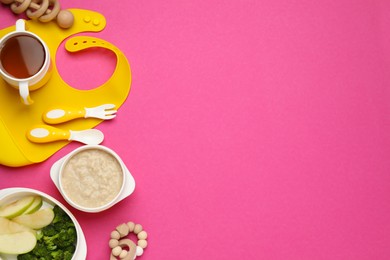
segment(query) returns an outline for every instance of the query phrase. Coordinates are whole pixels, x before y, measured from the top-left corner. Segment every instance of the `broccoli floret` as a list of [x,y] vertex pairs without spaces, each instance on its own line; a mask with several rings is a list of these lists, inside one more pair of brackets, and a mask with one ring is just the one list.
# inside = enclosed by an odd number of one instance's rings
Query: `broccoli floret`
[[52,224],[51,224],[47,226],[43,228],[42,227],[41,233],[45,236],[54,236],[57,232],[54,225]]
[[31,253],[22,254],[17,256],[17,260],[39,260],[39,258],[35,256],[30,252]]
[[76,248],[74,244],[69,246],[68,246],[63,249],[65,254],[66,251],[72,253],[73,254],[74,253]]
[[58,222],[72,222],[70,218],[65,211],[61,209],[58,205],[56,205],[53,207],[53,211],[55,216],[52,222],[54,224]]
[[59,247],[64,248],[75,244],[77,239],[77,236],[76,231],[74,227],[71,227],[66,230],[61,230],[59,234],[58,232],[58,238],[57,236],[56,242]]
[[59,232],[63,230],[67,230],[69,228],[74,227],[74,223],[70,221],[60,221],[62,222],[58,222],[54,224],[54,229],[55,227],[56,232]]
[[75,227],[71,227],[67,229],[67,234],[68,238],[71,243],[71,245],[72,245],[76,244],[77,240],[77,233]]
[[43,234],[41,230],[38,230],[36,233],[36,235],[37,241],[41,241],[42,237],[43,239]]
[[73,256],[74,251],[65,251],[63,255],[63,260],[71,260]]
[[41,257],[46,258],[50,257],[50,251],[49,251],[44,243],[37,243],[33,250],[32,249],[31,253],[38,257]]
[[74,227],[71,227],[65,230],[62,230],[58,233],[53,236],[45,236],[44,235],[43,240],[47,248],[52,251],[57,249],[57,247],[61,248],[65,248],[71,246],[75,244],[77,240],[77,235],[76,231]]
[[52,236],[44,236],[43,238],[44,244],[45,244],[47,249],[51,251],[53,251],[57,249],[57,239],[59,235],[58,232],[56,235]]
[[64,254],[62,250],[59,250],[55,251],[51,253],[51,257],[55,260],[61,260],[65,257],[63,257]]

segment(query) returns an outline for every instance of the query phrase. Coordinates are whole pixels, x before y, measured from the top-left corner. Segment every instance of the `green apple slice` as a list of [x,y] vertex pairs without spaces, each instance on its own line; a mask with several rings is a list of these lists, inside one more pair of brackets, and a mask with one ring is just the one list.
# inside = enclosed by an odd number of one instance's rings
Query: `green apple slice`
[[24,231],[28,231],[36,235],[36,231],[26,226],[15,222],[3,217],[0,217],[0,235],[3,234],[9,234],[16,233]]
[[28,231],[24,231],[20,232],[11,234],[1,234],[0,237],[0,253],[9,254],[23,254],[29,252],[35,248],[37,241],[35,235]]
[[31,214],[21,215],[17,216],[11,220],[15,222],[26,226],[33,229],[40,229],[50,224],[52,221],[54,217],[54,213],[52,208],[44,208],[46,209],[41,209]]
[[39,210],[41,207],[43,203],[42,198],[41,196],[34,196],[34,201],[32,203],[22,214],[30,214],[35,212]]
[[34,200],[34,196],[27,196],[20,199],[10,203],[4,205],[0,207],[0,216],[3,217],[10,219],[20,215],[32,204]]

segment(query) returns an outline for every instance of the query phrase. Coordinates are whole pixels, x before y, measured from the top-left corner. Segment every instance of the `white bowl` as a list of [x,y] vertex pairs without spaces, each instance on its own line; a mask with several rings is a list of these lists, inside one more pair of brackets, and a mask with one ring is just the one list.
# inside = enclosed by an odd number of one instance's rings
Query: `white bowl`
[[[51,169],[51,177],[56,186],[66,201],[73,207],[81,211],[92,213],[100,212],[109,208],[113,206],[120,201],[131,194],[135,188],[135,183],[134,179],[121,159],[115,152],[107,147],[100,145],[84,145],[74,150],[55,163],[53,165]],[[81,205],[72,200],[66,193],[61,180],[64,168],[71,159],[77,154],[83,151],[90,150],[99,150],[107,153],[113,156],[117,161],[120,164],[123,176],[122,181],[122,185],[120,190],[111,201],[97,207],[89,207]]]
[[[47,194],[34,189],[24,188],[8,188],[0,190],[0,203],[6,203],[11,202],[25,196],[34,195],[39,195],[43,198],[43,203],[42,208],[47,207],[53,207],[57,205],[69,215],[75,226],[77,234],[77,243],[75,251],[72,260],[78,260],[85,259],[87,254],[87,246],[85,238],[82,230],[79,224],[76,219],[73,215],[65,206],[55,199]],[[11,260],[16,260],[18,256],[14,255],[7,255],[5,254],[0,256],[4,259]]]

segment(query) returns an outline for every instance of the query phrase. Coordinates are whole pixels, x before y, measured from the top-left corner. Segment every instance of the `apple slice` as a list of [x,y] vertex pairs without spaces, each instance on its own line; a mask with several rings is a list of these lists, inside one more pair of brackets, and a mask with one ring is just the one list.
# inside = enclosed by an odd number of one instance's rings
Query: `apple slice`
[[20,232],[11,234],[1,234],[0,237],[0,253],[9,254],[23,254],[31,251],[36,246],[37,240],[35,236],[35,235],[28,231],[24,231]]
[[42,198],[41,196],[34,196],[34,199],[32,203],[22,214],[30,214],[35,212],[39,210],[41,207],[43,203]]
[[1,217],[5,217],[10,219],[20,215],[32,204],[34,200],[34,196],[27,196],[20,199],[10,203],[4,205],[0,207],[0,215]]
[[36,235],[36,231],[24,225],[22,225],[6,218],[2,217],[0,217],[0,235],[3,234],[9,234],[16,233],[24,231],[28,231]]
[[17,223],[21,224],[33,229],[40,229],[50,224],[52,221],[54,217],[54,213],[52,208],[44,208],[46,209],[41,209],[31,214],[21,215],[14,218],[11,220]]

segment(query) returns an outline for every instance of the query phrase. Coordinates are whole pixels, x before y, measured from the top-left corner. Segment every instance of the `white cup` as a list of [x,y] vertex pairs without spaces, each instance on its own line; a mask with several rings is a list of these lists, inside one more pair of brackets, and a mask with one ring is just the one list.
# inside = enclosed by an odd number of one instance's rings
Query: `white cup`
[[[16,21],[16,30],[7,34],[0,39],[0,73],[2,78],[11,86],[19,90],[19,92],[22,102],[27,105],[31,105],[33,101],[30,96],[30,92],[39,88],[46,84],[50,77],[52,69],[49,49],[45,43],[40,37],[33,33],[25,30],[25,24],[24,20],[20,19]],[[22,38],[28,41],[23,44],[19,43]],[[19,48],[15,48],[15,44],[19,44]],[[35,48],[33,52],[31,48],[33,45]],[[10,61],[14,61],[14,64],[10,64]],[[29,70],[29,66],[33,68]]]

